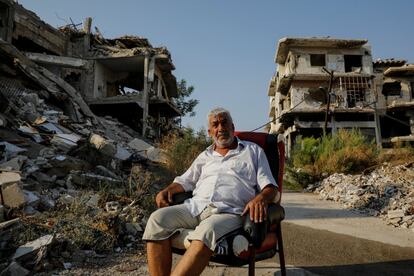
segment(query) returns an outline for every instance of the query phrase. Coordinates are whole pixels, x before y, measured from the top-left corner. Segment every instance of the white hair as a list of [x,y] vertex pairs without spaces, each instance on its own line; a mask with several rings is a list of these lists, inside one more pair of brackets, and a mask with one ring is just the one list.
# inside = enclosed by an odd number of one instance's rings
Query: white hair
[[208,113],[207,120],[207,125],[209,126],[210,121],[210,117],[214,116],[215,117],[220,114],[225,114],[228,120],[230,120],[231,123],[233,123],[233,120],[229,111],[221,107],[218,107],[213,109]]

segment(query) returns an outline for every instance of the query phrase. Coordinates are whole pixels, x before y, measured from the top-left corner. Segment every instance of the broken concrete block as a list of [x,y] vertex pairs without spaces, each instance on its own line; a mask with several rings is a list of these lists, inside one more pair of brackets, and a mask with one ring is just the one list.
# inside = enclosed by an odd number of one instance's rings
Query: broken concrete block
[[33,241],[27,243],[19,247],[16,251],[12,258],[14,260],[19,260],[28,258],[33,257],[33,256],[39,249],[52,243],[54,236],[52,235],[45,235]]
[[18,208],[22,206],[26,203],[25,196],[25,195],[19,186],[18,183],[15,183],[4,186],[3,184],[2,189],[3,197],[4,201],[2,204],[10,208]]
[[127,160],[132,154],[126,149],[125,148],[118,144],[117,147],[117,151],[114,157],[121,160]]
[[25,190],[23,190],[25,197],[26,204],[31,206],[35,206],[40,202],[40,198],[37,194],[37,193],[31,191]]
[[397,218],[401,218],[404,217],[404,211],[402,210],[391,210],[393,211],[388,211],[388,214],[387,215],[389,219]]
[[101,165],[97,165],[95,169],[97,173],[101,174],[99,175],[110,177],[118,180],[122,179],[120,177],[108,169]]
[[38,143],[41,143],[43,140],[40,135],[38,131],[34,128],[29,126],[20,126],[18,130],[24,135],[30,138],[34,141]]
[[142,140],[140,139],[136,138],[134,139],[128,143],[128,146],[139,152],[143,152],[152,147],[153,146],[149,144]]
[[0,164],[0,168],[5,170],[14,171],[20,171],[22,166],[24,163],[28,158],[27,156],[17,155],[19,156],[17,156],[6,162]]
[[10,264],[6,269],[1,272],[0,276],[22,276],[29,275],[30,273],[29,271],[16,262],[12,261]]
[[74,185],[86,187],[99,188],[99,187],[112,186],[116,185],[117,186],[123,184],[122,180],[112,178],[91,173],[72,172],[68,178],[68,180],[67,184],[68,186],[68,182]]
[[19,173],[11,172],[1,172],[0,175],[0,186],[7,185],[7,184],[16,183],[20,181],[21,179],[21,177]]
[[81,139],[81,137],[75,134],[55,134],[50,142],[57,147],[62,150],[66,152],[77,146],[77,142]]
[[105,206],[105,210],[110,213],[119,213],[122,209],[120,204],[118,203],[120,202],[114,201],[110,201],[112,202],[107,202]]
[[5,156],[8,160],[9,159],[19,154],[20,153],[25,152],[28,150],[19,147],[7,142],[0,142],[0,146],[1,145],[5,146],[4,153],[5,151]]
[[96,208],[97,207],[98,207],[99,200],[100,198],[99,194],[96,194],[92,195],[86,203],[87,206]]
[[126,223],[125,226],[125,228],[128,234],[130,234],[134,236],[139,232],[143,232],[143,230],[141,226],[137,223]]
[[90,138],[89,141],[91,145],[102,153],[109,156],[113,156],[116,154],[117,150],[117,149],[113,141],[106,139],[101,136],[97,134],[93,134]]
[[48,197],[50,196],[45,195],[41,195],[40,198],[40,203],[43,208],[48,209],[53,209],[56,205],[55,201],[52,199]]

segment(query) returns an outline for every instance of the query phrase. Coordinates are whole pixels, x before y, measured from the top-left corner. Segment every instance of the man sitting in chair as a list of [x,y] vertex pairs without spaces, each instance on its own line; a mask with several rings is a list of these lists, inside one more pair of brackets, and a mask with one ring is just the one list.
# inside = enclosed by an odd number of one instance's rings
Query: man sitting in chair
[[[149,218],[143,237],[147,242],[148,267],[151,275],[195,275],[199,275],[207,265],[216,245],[216,241],[226,234],[242,226],[242,215],[249,213],[251,220],[261,222],[266,219],[268,203],[271,203],[278,194],[276,181],[273,177],[264,150],[254,143],[240,140],[234,136],[234,126],[230,112],[222,108],[215,108],[208,115],[208,134],[215,142],[199,155],[184,174],[175,178],[173,183],[158,193],[155,198],[158,209]],[[172,259],[171,240],[181,229],[196,229],[187,237],[192,243],[171,273]],[[183,204],[171,206],[173,194],[192,190],[193,197],[186,200]]]

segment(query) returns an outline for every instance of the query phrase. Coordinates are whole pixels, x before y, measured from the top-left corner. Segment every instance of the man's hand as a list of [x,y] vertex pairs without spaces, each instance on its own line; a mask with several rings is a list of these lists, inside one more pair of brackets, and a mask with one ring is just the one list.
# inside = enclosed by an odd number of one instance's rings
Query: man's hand
[[173,203],[173,194],[184,192],[183,188],[180,184],[176,183],[172,183],[166,188],[162,190],[157,194],[155,198],[156,204],[158,208],[166,207]]
[[261,192],[249,202],[247,204],[242,214],[243,217],[249,211],[250,219],[256,223],[262,222],[266,220],[267,216],[268,203],[272,202],[274,198],[279,194],[275,186],[269,184],[263,188]]
[[167,189],[163,189],[165,190],[162,190],[157,194],[155,199],[157,207],[160,208],[170,206],[171,203],[173,202],[172,197],[172,192]]
[[262,222],[266,220],[267,216],[267,212],[268,204],[266,200],[259,194],[247,204],[242,214],[242,216],[246,214],[249,210],[250,219],[256,223]]

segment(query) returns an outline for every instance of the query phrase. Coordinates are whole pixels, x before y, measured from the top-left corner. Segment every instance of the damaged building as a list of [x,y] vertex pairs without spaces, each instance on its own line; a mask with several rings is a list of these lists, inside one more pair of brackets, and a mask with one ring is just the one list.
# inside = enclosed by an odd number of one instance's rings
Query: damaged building
[[[340,129],[348,129],[357,128],[368,138],[374,140],[379,144],[389,141],[395,136],[406,136],[412,134],[409,126],[412,95],[411,66],[402,66],[403,64],[373,63],[372,59],[371,48],[367,40],[353,39],[313,38],[284,38],[279,40],[275,61],[277,65],[277,71],[270,81],[268,92],[270,99],[270,109],[269,116],[271,120],[270,132],[281,133],[286,137],[288,154],[297,136],[314,137],[319,137],[325,133],[333,133]],[[388,113],[394,114],[407,125],[389,124],[390,117]],[[387,90],[398,89],[390,94]]]
[[[12,44],[31,61],[41,66],[61,78],[78,92],[95,115],[102,116],[110,116],[129,126],[143,136],[150,138],[158,138],[173,127],[173,119],[181,115],[174,103],[174,99],[177,95],[176,79],[172,73],[175,68],[168,50],[164,47],[153,47],[147,39],[135,36],[124,36],[112,39],[105,39],[95,26],[95,32],[91,32],[92,18],[86,18],[81,29],[73,24],[56,29],[41,20],[36,14],[9,0],[1,0],[1,34],[4,41]],[[72,120],[76,117],[74,113]]]
[[410,142],[414,141],[414,65],[406,64],[406,60],[385,59],[387,60],[378,60],[373,63],[374,69],[376,76],[376,84],[380,93],[378,93],[378,105],[380,109],[380,115],[382,143],[387,144],[403,142]]

